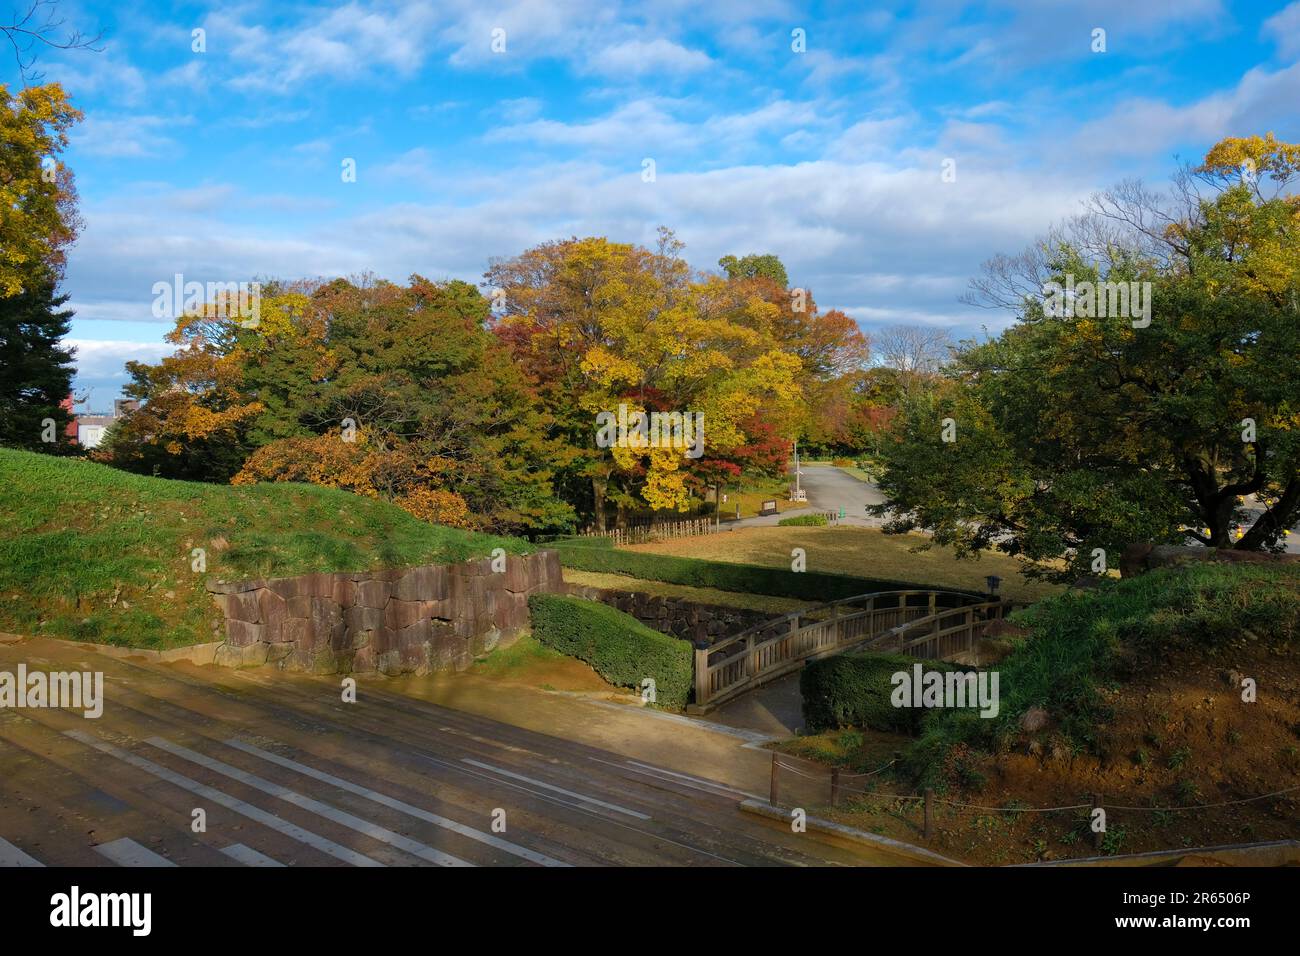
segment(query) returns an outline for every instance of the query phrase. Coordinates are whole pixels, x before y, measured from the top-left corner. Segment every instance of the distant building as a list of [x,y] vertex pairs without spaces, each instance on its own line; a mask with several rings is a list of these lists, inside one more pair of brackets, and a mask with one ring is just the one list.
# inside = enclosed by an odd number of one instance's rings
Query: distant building
[[[96,448],[101,442],[107,430],[115,421],[140,407],[139,401],[135,400],[117,399],[114,403],[113,414],[89,414],[76,416],[69,430],[74,442],[86,449]],[[65,402],[65,407],[71,411],[71,398]]]
[[105,433],[110,425],[116,420],[115,416],[109,415],[83,415],[77,417],[76,422],[77,431],[76,442],[83,447],[88,449],[97,447],[101,442]]

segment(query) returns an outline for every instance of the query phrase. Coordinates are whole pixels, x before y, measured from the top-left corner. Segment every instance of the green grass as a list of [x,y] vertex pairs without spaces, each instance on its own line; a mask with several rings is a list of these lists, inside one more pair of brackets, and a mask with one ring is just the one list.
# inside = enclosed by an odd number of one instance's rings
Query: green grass
[[1062,592],[1060,586],[1026,578],[1023,574],[1024,565],[1017,559],[1001,553],[983,553],[978,559],[960,560],[950,549],[931,545],[930,539],[914,534],[887,535],[876,529],[843,525],[836,527],[754,527],[629,547],[630,553],[671,555],[686,558],[790,569],[792,548],[799,547],[806,551],[808,573],[819,572],[885,581],[914,582],[911,587],[985,591],[985,578],[991,574],[1002,578],[1001,595],[1014,600],[1028,602]]
[[[387,503],[342,491],[301,484],[280,483],[238,487],[166,480],[136,475],[83,461],[0,448],[0,597],[0,629],[140,647],[167,648],[211,640],[216,609],[202,582],[210,576],[232,579],[287,576],[318,571],[354,571],[432,563],[448,563],[488,555],[495,546],[517,554],[532,550],[526,542],[429,525]],[[192,570],[192,550],[206,551],[206,570]]]
[[792,479],[786,476],[777,477],[757,477],[749,479],[738,486],[726,487],[722,489],[728,500],[720,505],[719,515],[724,523],[736,519],[738,504],[741,519],[759,515],[764,501],[775,500],[778,512],[806,507],[803,503],[793,502],[788,499],[788,489]]
[[569,660],[567,656],[542,644],[529,634],[519,637],[511,646],[496,648],[490,653],[474,661],[473,668],[475,672],[484,676],[501,678],[516,676],[528,671],[538,664],[549,664]]
[[807,570],[879,580],[914,581],[913,587],[983,592],[988,574],[1002,579],[1001,595],[1015,601],[1036,601],[1062,592],[1061,586],[1024,578],[1024,564],[1007,554],[984,553],[977,559],[961,559],[949,549],[933,545],[929,538],[918,535],[888,535],[875,529],[841,525],[831,528],[772,527],[742,528],[716,535],[677,538],[629,548],[636,553],[672,554],[678,557],[789,568],[791,550],[801,548],[807,553]]
[[[655,545],[620,548],[610,547],[608,539],[591,538],[553,541],[564,567],[583,571],[621,574],[679,585],[823,602],[879,591],[920,590],[935,586],[904,580],[854,576],[810,570],[798,572],[785,568],[759,562],[744,564],[726,560],[702,560],[659,553]],[[694,548],[692,543],[703,542],[725,555],[728,545],[740,544],[752,534],[772,531],[813,533],[831,530],[824,528],[755,528],[743,533],[729,532],[679,540],[683,550]]]

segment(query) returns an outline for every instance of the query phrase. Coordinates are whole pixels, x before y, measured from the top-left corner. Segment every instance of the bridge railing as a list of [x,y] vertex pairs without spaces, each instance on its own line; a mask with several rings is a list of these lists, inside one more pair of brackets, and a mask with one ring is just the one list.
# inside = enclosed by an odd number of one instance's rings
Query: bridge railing
[[872,643],[872,650],[891,651],[925,659],[943,659],[971,650],[983,635],[989,624],[1004,617],[1015,606],[1010,602],[998,600],[964,606],[933,614],[898,626],[878,636]]
[[[974,644],[977,621],[983,625],[991,607],[1002,608],[1004,601],[984,601],[968,593],[934,590],[904,590],[859,595],[791,613],[759,625],[695,652],[695,711],[707,711],[748,690],[802,667],[804,662],[860,644],[888,639],[890,646],[880,648],[914,653],[909,647],[944,647],[944,654],[959,652]],[[925,625],[925,632],[912,629]]]

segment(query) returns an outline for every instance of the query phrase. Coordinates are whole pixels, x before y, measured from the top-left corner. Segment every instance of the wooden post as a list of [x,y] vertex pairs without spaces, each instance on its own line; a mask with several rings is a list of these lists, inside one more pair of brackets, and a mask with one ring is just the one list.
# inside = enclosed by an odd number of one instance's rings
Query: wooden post
[[709,694],[708,681],[708,647],[695,647],[694,662],[695,692],[695,704],[700,707],[707,703]]
[[923,835],[926,840],[931,839],[933,832],[933,790],[927,787],[924,792],[924,816]]
[[831,769],[831,790],[830,801],[832,807],[836,807],[838,803],[840,784],[840,768],[836,766]]
[[[1093,844],[1094,848],[1100,851],[1102,849],[1105,833],[1100,831],[1093,831]],[[1102,800],[1102,795],[1095,792],[1092,796],[1094,810],[1103,807]],[[1092,822],[1092,814],[1090,811],[1089,816],[1090,827]]]
[[772,756],[769,804],[774,807],[779,805],[779,772],[778,753],[773,751]]

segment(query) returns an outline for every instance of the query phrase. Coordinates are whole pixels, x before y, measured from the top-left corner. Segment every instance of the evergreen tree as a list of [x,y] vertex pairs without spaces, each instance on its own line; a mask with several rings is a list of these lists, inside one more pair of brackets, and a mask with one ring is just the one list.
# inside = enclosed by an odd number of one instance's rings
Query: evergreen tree
[[0,444],[45,451],[68,451],[72,445],[66,433],[71,417],[61,403],[69,396],[73,372],[72,351],[59,343],[69,330],[72,311],[62,308],[69,296],[56,293],[55,279],[47,273],[38,280],[28,283],[18,295],[0,298]]

